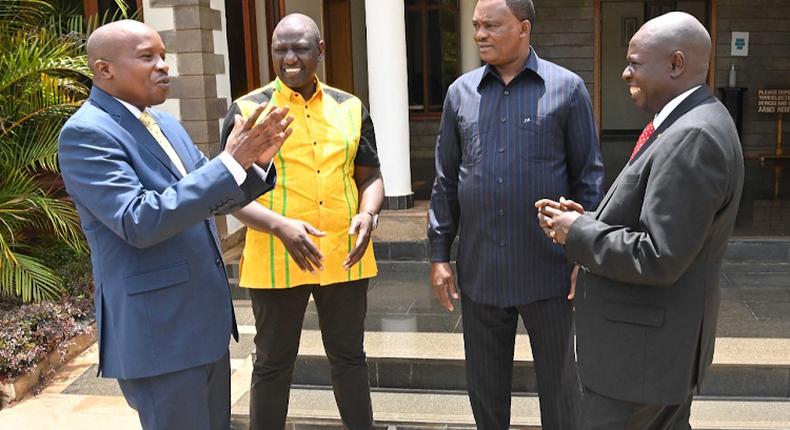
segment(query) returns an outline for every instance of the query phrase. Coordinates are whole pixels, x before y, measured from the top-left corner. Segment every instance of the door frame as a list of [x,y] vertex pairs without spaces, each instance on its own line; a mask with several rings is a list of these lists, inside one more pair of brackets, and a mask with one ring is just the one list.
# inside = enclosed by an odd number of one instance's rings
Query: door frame
[[[600,138],[602,129],[602,3],[607,2],[635,2],[635,0],[594,0],[593,9],[594,35],[594,63],[593,84],[594,114],[598,131],[599,138]],[[709,63],[708,79],[707,82],[709,87],[714,88],[715,84],[716,56],[717,12],[718,0],[685,0],[688,1],[694,1],[707,2],[708,19],[708,28],[711,38],[711,57]]]

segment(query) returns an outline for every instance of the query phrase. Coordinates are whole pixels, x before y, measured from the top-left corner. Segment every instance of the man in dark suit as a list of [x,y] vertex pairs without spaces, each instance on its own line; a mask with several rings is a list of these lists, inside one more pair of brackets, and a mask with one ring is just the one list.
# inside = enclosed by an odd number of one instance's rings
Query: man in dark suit
[[117,379],[128,403],[138,411],[144,429],[220,430],[230,427],[230,373],[228,347],[231,334],[238,338],[228,283],[212,215],[237,209],[273,187],[276,175],[269,161],[290,134],[287,109],[274,109],[264,118],[262,105],[247,122],[238,118],[225,152],[210,162],[195,146],[182,126],[170,115],[149,107],[164,102],[169,90],[168,66],[165,62],[166,51],[159,35],[150,27],[135,21],[120,21],[98,28],[89,38],[87,46],[88,62],[94,77],[90,97],[65,125],[59,139],[59,159],[64,182],[77,207],[92,254],[101,375]]
[[705,84],[712,41],[704,27],[692,15],[676,11],[648,21],[629,41],[628,65],[623,73],[637,107],[656,115],[638,142],[631,160],[625,166],[596,211],[581,215],[583,208],[572,201],[537,201],[543,232],[564,245],[568,259],[580,267],[576,284],[576,325],[579,372],[583,387],[580,429],[688,429],[692,395],[712,361],[720,293],[719,282],[721,264],[736,217],[744,176],[743,157],[735,126],[725,107],[717,101]]
[[[570,71],[540,58],[529,43],[536,14],[531,0],[479,0],[474,11],[475,42],[486,65],[461,76],[448,88],[436,149],[436,177],[430,204],[431,282],[438,301],[451,311],[460,289],[468,392],[478,430],[508,429],[510,421],[514,348],[519,315],[527,329],[534,359],[542,426],[544,430],[574,429],[580,394],[573,346],[572,313],[568,297],[571,268],[561,248],[544,236],[538,225],[531,221],[534,200],[569,195],[593,208],[603,196],[603,168],[592,107],[584,81]],[[458,282],[449,263],[455,235],[460,234],[457,262]]]

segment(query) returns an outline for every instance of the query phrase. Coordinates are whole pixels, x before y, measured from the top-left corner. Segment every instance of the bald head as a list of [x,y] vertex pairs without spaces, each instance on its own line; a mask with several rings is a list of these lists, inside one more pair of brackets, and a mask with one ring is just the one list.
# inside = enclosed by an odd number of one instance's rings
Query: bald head
[[622,76],[628,83],[632,98],[638,107],[652,114],[660,112],[666,104],[681,94],[706,82],[711,51],[711,41],[706,29],[695,17],[683,12],[671,12],[651,20],[644,24],[630,40],[627,58],[630,64],[625,69]]
[[90,36],[87,43],[87,53],[89,66],[93,74],[93,85],[119,99],[127,102],[141,109],[164,102],[169,90],[168,66],[165,61],[166,51],[163,43],[158,33],[150,27],[140,22],[131,20],[123,20],[110,23],[96,29]]
[[279,34],[285,32],[297,32],[306,36],[317,44],[321,41],[320,31],[315,21],[311,18],[309,16],[298,13],[294,13],[286,16],[277,24],[273,33],[273,39],[276,39]]
[[707,76],[711,51],[711,39],[705,27],[693,16],[684,12],[671,12],[650,20],[641,27],[638,33],[643,33],[643,38],[647,45],[655,49],[662,50],[668,55],[677,52],[682,52],[685,59],[685,74],[684,78],[688,79],[688,83],[693,86],[705,83]]
[[121,54],[123,49],[128,49],[132,44],[136,44],[138,39],[150,33],[155,31],[144,23],[132,20],[122,20],[109,23],[100,27],[93,32],[88,39],[86,49],[90,70],[95,73],[95,62],[98,60],[112,60],[117,58]]

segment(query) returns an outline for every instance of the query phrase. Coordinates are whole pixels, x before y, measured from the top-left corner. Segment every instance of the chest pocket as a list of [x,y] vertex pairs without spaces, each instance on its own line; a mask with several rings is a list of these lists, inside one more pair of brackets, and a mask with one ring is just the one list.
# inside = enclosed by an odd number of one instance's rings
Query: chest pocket
[[523,159],[536,162],[544,162],[560,156],[564,153],[564,144],[563,133],[561,127],[561,122],[558,118],[551,116],[533,116],[529,117],[520,118],[519,125],[519,151]]
[[475,121],[470,122],[464,122],[459,124],[462,165],[466,167],[472,166],[480,163],[483,156],[483,141],[487,131],[487,126]]

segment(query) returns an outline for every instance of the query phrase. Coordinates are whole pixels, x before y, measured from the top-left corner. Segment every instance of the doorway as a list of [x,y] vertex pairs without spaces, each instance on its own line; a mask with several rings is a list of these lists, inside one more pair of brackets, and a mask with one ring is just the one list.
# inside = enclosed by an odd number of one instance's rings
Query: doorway
[[[630,38],[646,20],[669,11],[678,10],[690,13],[703,23],[711,35],[712,43],[716,47],[716,0],[658,1],[641,2],[628,0],[595,0],[594,5],[595,47],[594,72],[594,98],[596,118],[601,136],[614,135],[637,135],[650,120],[650,115],[634,107],[627,86],[620,75],[627,64],[626,56]],[[715,80],[715,49],[712,50],[708,83],[713,89]]]

